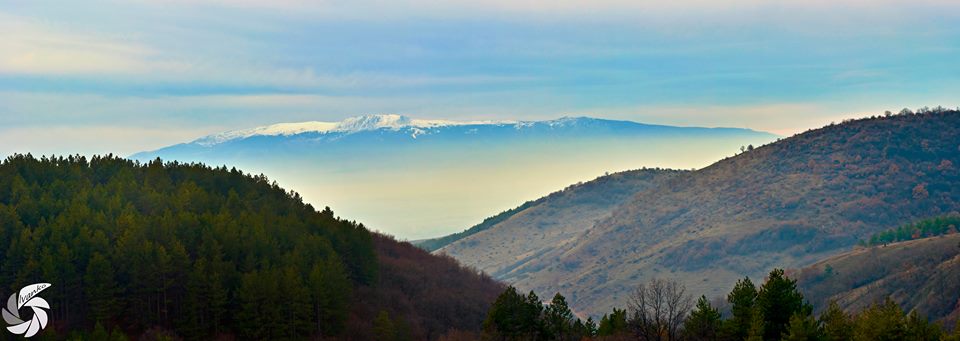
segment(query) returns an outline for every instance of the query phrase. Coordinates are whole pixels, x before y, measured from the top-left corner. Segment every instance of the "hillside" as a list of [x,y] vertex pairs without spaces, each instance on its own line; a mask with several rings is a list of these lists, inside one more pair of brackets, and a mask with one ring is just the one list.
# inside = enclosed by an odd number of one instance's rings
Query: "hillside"
[[341,214],[362,219],[366,226],[408,239],[419,239],[448,234],[452,228],[470,226],[490,215],[491,208],[508,208],[579,181],[612,171],[631,169],[646,164],[682,169],[706,166],[705,160],[714,160],[744,145],[771,142],[776,135],[744,129],[728,128],[678,127],[584,117],[569,117],[540,121],[460,121],[416,119],[398,115],[369,115],[343,119],[339,122],[303,122],[283,123],[212,134],[184,143],[135,154],[130,157],[144,162],[156,158],[237,167],[249,172],[266,174],[288,188],[296,188],[306,201],[336,207]]
[[242,339],[294,339],[318,336],[373,339],[373,320],[384,315],[400,339],[435,339],[452,330],[478,331],[487,308],[503,287],[491,279],[459,266],[453,259],[429,255],[409,244],[370,232],[361,224],[336,217],[329,208],[317,211],[294,192],[285,190],[261,176],[250,176],[234,169],[212,168],[199,164],[163,163],[157,160],[144,164],[110,156],[40,158],[17,155],[0,162],[0,281],[8,293],[30,283],[49,282],[53,286],[42,294],[53,308],[49,315],[54,326],[43,334],[84,333],[97,325],[135,338],[146,333],[197,339],[238,336]]
[[[813,130],[728,158],[700,170],[682,173],[637,194],[574,239],[561,245],[550,245],[534,251],[506,272],[498,272],[496,277],[526,290],[533,289],[540,293],[565,292],[575,308],[594,315],[622,305],[633,286],[655,276],[681,279],[691,291],[718,297],[728,291],[737,278],[748,275],[757,279],[775,266],[799,267],[852,248],[859,240],[869,238],[873,233],[923,218],[960,210],[960,175],[955,166],[960,160],[960,112],[941,110],[850,121]],[[484,257],[502,257],[505,262],[519,258],[517,254],[458,257],[466,265],[482,264]],[[496,251],[496,245],[477,243],[474,249]],[[481,234],[459,240],[465,246]]]
[[463,232],[433,241],[427,241],[425,245],[435,245],[445,242],[437,252],[470,261],[470,265],[494,276],[500,276],[511,271],[528,260],[538,256],[537,251],[559,246],[573,241],[597,221],[603,218],[635,193],[651,188],[664,181],[685,172],[676,170],[643,169],[606,175],[585,183],[577,184],[493,217],[487,219],[482,223]]
[[915,310],[931,319],[943,322],[945,326],[953,326],[960,315],[960,233],[901,242],[849,251],[823,260],[802,269],[791,271],[798,280],[798,286],[810,302],[817,307],[826,307],[828,301],[835,300],[843,310],[857,311],[888,296],[898,303],[907,311]]

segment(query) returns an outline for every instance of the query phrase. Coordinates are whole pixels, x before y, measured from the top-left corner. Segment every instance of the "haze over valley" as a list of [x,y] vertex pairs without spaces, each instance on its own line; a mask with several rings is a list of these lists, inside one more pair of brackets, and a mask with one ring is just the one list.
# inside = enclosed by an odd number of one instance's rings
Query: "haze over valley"
[[354,117],[338,122],[285,123],[215,134],[156,150],[133,154],[131,158],[145,162],[157,157],[170,161],[197,162],[234,167],[256,174],[263,173],[285,186],[296,188],[308,202],[330,206],[346,215],[361,220],[369,227],[407,239],[419,239],[452,233],[478,222],[490,214],[549,193],[573,183],[589,180],[606,173],[653,166],[680,169],[698,168],[738,151],[740,147],[767,143],[777,139],[776,135],[739,128],[677,127],[583,117],[567,117],[544,121],[458,121],[413,119],[406,116],[393,114]]

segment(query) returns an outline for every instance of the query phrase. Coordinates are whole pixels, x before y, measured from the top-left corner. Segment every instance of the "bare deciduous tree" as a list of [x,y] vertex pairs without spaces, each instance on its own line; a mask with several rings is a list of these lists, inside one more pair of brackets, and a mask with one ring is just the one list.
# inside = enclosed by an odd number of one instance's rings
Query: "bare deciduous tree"
[[687,294],[684,286],[675,281],[655,278],[646,283],[639,285],[630,298],[630,305],[633,315],[630,323],[640,339],[645,340],[670,341],[679,339],[680,328],[686,316],[693,307],[692,298]]

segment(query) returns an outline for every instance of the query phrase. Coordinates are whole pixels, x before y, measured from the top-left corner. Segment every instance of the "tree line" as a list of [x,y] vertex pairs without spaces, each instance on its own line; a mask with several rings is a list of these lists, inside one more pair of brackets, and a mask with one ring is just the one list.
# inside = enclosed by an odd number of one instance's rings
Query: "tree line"
[[360,224],[335,217],[329,208],[319,211],[304,203],[298,194],[283,189],[263,176],[251,176],[235,169],[213,168],[200,164],[166,163],[157,160],[144,164],[112,156],[36,158],[30,155],[13,155],[0,164],[0,282],[8,294],[28,284],[46,282],[54,284],[42,294],[51,305],[51,325],[41,335],[48,338],[99,339],[106,334],[122,340],[127,335],[169,335],[189,339],[210,339],[220,335],[239,335],[252,339],[295,339],[342,334],[355,299],[354,288],[375,283],[379,275],[371,233]]
[[960,226],[960,213],[954,212],[953,213],[941,216],[926,219],[874,234],[866,241],[861,241],[860,244],[864,246],[873,246],[902,241],[905,241],[948,234],[957,233]]
[[832,302],[817,316],[796,285],[796,280],[787,277],[782,269],[773,269],[758,288],[748,276],[738,281],[726,298],[730,310],[722,312],[704,296],[700,296],[695,303],[684,287],[675,281],[655,279],[638,286],[629,298],[628,309],[615,308],[596,324],[592,318],[578,319],[569,308],[564,297],[557,293],[549,303],[543,304],[533,291],[524,296],[512,287],[507,288],[493,304],[484,323],[482,339],[489,340],[648,340],[664,341],[683,340],[791,340],[829,341],[838,340],[936,340],[960,341],[960,320],[952,333],[945,332],[939,324],[932,323],[915,312],[906,313],[890,297],[852,314],[844,311],[836,302]]

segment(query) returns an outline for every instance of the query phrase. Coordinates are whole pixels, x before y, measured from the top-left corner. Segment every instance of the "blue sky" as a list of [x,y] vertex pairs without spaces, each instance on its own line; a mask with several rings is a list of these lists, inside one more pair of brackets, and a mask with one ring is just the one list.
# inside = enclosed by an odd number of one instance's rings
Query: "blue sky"
[[382,1],[219,0],[215,1],[157,0],[59,2],[7,0],[0,7],[0,153],[131,153],[189,140],[208,133],[279,122],[340,119],[368,113],[400,113],[414,117],[450,119],[541,119],[580,115],[678,125],[747,127],[787,135],[844,118],[908,107],[960,104],[960,4],[954,1],[756,1],[645,1],[495,0],[480,2],[448,0]]

